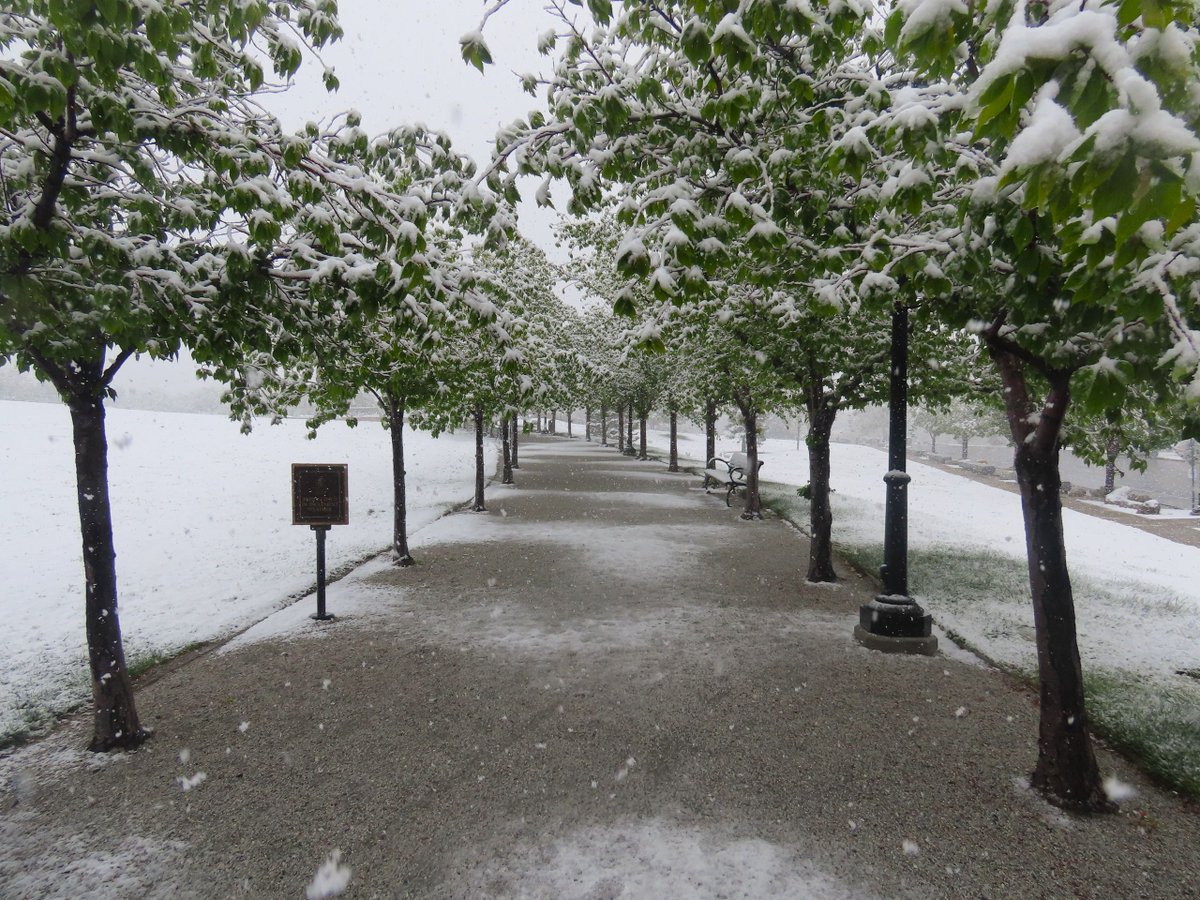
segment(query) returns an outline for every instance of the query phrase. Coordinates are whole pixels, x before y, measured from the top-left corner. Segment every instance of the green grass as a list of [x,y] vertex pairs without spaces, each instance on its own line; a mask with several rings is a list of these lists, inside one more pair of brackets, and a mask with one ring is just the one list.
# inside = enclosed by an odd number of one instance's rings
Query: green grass
[[[1139,673],[1084,664],[1084,673],[1088,712],[1096,735],[1163,785],[1189,797],[1200,799],[1200,682],[1185,676],[1151,678]],[[971,636],[943,627],[947,637],[1036,689],[1036,649],[1017,632],[1032,622],[1026,561],[983,550],[935,549],[909,549],[910,582],[920,585],[922,602],[934,611],[975,617],[987,623],[980,635]],[[1145,620],[1167,619],[1186,608],[1182,599],[1133,584],[1101,584],[1081,576],[1072,576],[1077,602],[1099,602],[1119,609],[1153,627],[1170,626]],[[802,529],[807,529],[808,503],[787,486],[773,486],[764,493],[764,504]],[[874,542],[858,545],[836,544],[837,555],[866,576],[876,578],[883,555],[883,544]],[[1028,645],[1027,659],[1019,663],[993,660],[986,647],[988,641],[1022,641]],[[984,603],[987,607],[987,616],[977,616]]]
[[1137,763],[1142,769],[1165,785],[1193,798],[1200,798],[1200,683],[1179,676],[1179,684],[1166,684],[1125,672],[1100,670],[1093,667],[1085,676],[1089,715],[1096,731],[1109,745]]
[[127,667],[129,674],[133,679],[143,675],[160,665],[206,646],[208,642],[191,642],[179,648],[168,651],[155,650],[144,653],[136,653],[132,655]]

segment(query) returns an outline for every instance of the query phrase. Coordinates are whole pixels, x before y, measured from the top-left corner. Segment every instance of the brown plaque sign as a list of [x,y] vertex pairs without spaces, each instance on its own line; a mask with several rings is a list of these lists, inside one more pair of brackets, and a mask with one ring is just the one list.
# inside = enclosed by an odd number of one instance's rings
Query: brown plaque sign
[[292,495],[293,525],[345,525],[349,523],[348,502],[348,466],[343,464],[292,464]]

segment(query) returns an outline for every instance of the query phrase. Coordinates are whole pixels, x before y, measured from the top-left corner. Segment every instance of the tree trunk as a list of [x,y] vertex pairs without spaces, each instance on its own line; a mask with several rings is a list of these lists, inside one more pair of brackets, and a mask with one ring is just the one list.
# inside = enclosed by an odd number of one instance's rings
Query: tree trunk
[[585,409],[585,439],[588,443],[592,441],[592,407],[588,405]]
[[1027,561],[1037,640],[1040,701],[1038,759],[1030,784],[1053,802],[1064,807],[1093,812],[1116,810],[1104,793],[1090,735],[1085,706],[1084,686],[1077,642],[1074,606],[1062,527],[1058,440],[1070,400],[1070,371],[1053,370],[1045,373],[1051,386],[1038,416],[1030,417],[1034,410],[1022,360],[994,330],[985,333],[989,351],[1000,371],[1010,429],[1015,446],[1014,466],[1019,484],[1026,535]]
[[557,410],[550,410],[548,424],[549,433],[553,435],[557,435]]
[[743,511],[741,515],[741,519],[762,519],[762,509],[759,491],[757,429],[757,411],[752,396],[746,391],[735,394],[735,400],[742,414],[745,431],[745,451],[747,458],[746,484],[745,493],[746,497]]
[[94,703],[93,734],[89,749],[98,752],[133,748],[144,742],[149,735],[140,725],[126,664],[118,616],[115,553],[108,485],[105,410],[98,386],[95,392],[81,391],[67,400],[72,421],[86,594],[85,607],[86,629]]
[[672,410],[670,414],[670,435],[669,472],[679,472],[678,456],[677,412]]
[[647,447],[647,422],[648,416],[639,416],[639,446],[638,459],[643,460],[648,460]]
[[931,440],[931,448],[930,453],[935,455],[937,451],[936,447],[937,435],[935,431],[930,431],[929,433]]
[[539,433],[543,433],[543,414],[540,408],[537,414],[537,422],[536,429]]
[[510,433],[515,429],[515,423],[510,430],[510,418],[506,413],[501,420],[501,429],[503,457],[502,484],[513,484],[511,445]]
[[403,431],[405,408],[404,399],[388,398],[385,409],[388,420],[392,454],[394,509],[393,534],[393,560],[395,565],[402,567],[410,566],[415,563],[407,543],[406,502],[406,473],[404,460]]
[[514,414],[513,419],[513,424],[511,432],[511,468],[515,470],[520,468],[519,463],[519,442],[520,426],[519,417]]
[[706,403],[705,418],[706,446],[706,456],[705,467],[709,466],[715,456],[716,448],[716,436],[717,404],[714,399],[708,399]]
[[961,438],[961,459],[968,459],[968,453],[969,437],[965,436]]
[[624,453],[625,443],[624,407],[622,403],[618,408],[618,448],[619,452]]
[[1120,443],[1117,437],[1113,436],[1108,441],[1106,445],[1106,457],[1104,491],[1106,497],[1115,490],[1115,481],[1117,473],[1117,469],[1116,465],[1120,449]]
[[626,425],[627,429],[625,449],[624,451],[627,455],[631,456],[635,455],[633,431],[634,419],[634,412],[633,403],[629,402],[626,412]]
[[833,564],[832,541],[832,513],[830,501],[830,434],[837,412],[823,395],[822,386],[818,383],[812,386],[809,402],[809,430],[807,438],[809,459],[810,551],[807,581],[818,583],[836,582],[838,577]]
[[608,446],[607,433],[607,405],[602,402],[600,409],[600,418],[601,446]]
[[573,437],[573,409],[568,409],[566,413],[567,421],[567,437]]
[[472,510],[479,512],[486,511],[484,494],[485,486],[484,441],[484,412],[481,406],[476,406],[473,413],[475,426],[475,460],[476,464],[475,481],[475,495]]

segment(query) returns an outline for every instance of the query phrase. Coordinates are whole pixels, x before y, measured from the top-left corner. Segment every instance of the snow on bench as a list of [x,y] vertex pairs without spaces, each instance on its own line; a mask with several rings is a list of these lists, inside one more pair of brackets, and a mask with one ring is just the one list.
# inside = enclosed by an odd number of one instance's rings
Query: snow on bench
[[[731,497],[737,489],[746,487],[746,469],[750,466],[746,453],[734,452],[727,460],[717,456],[708,461],[704,474],[704,486],[707,493],[711,487],[722,487],[726,489],[726,506],[731,506]],[[764,461],[759,458],[756,469],[761,470]]]

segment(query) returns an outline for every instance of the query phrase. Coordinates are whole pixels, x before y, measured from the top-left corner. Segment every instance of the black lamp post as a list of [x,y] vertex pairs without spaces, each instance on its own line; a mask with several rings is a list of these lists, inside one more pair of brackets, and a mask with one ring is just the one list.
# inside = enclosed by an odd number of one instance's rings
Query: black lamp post
[[855,638],[867,647],[888,652],[918,653],[932,656],[937,650],[937,638],[931,634],[932,617],[908,595],[907,550],[907,485],[911,479],[906,470],[908,311],[907,305],[899,301],[894,304],[892,316],[889,416],[889,470],[884,477],[886,485],[884,563],[881,569],[883,592],[872,601],[860,607],[860,620],[854,631]]

